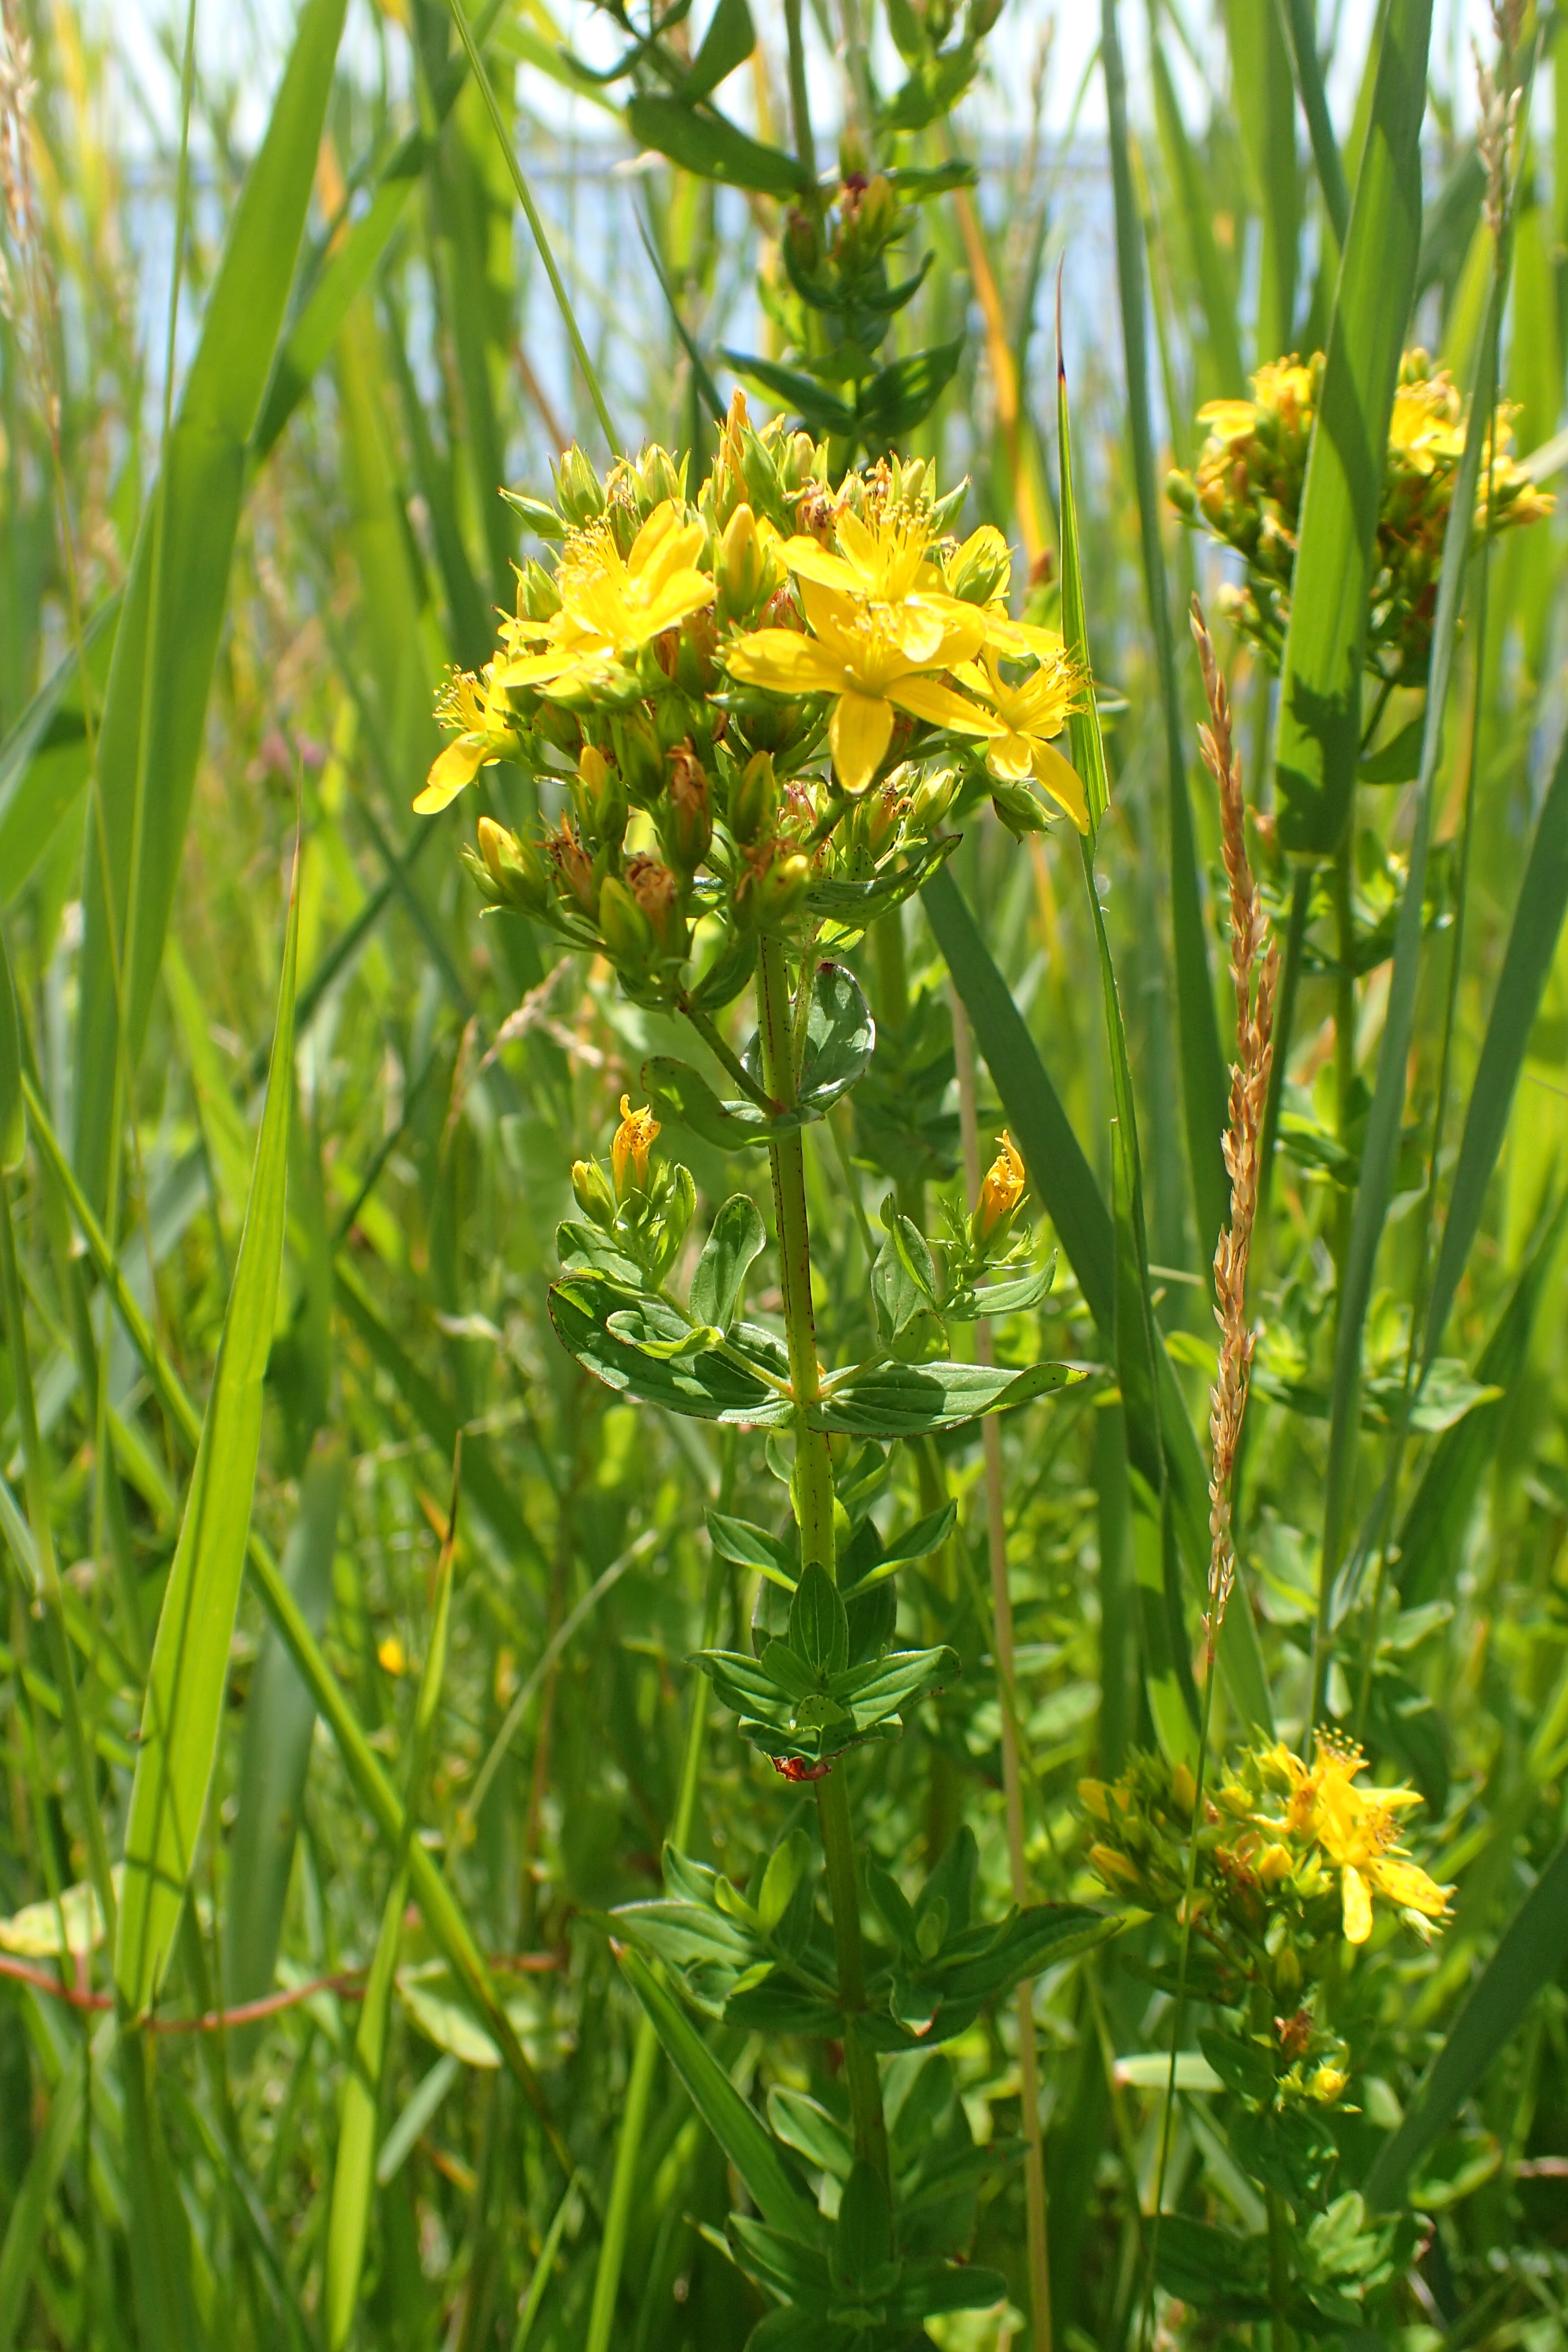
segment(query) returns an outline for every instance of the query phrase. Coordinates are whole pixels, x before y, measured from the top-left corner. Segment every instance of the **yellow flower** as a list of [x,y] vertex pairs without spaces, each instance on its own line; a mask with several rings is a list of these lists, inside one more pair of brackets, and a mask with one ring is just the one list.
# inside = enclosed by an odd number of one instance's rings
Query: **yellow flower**
[[1358,1789],[1354,1784],[1365,1764],[1358,1748],[1319,1737],[1314,1780],[1311,1833],[1340,1874],[1344,1936],[1352,1946],[1365,1943],[1371,1934],[1374,1892],[1400,1907],[1436,1920],[1445,1916],[1452,1889],[1440,1887],[1405,1854],[1398,1843],[1400,1811],[1420,1801],[1415,1791],[1402,1789]]
[[[616,1196],[623,1199],[630,1188],[646,1189],[652,1144],[660,1131],[660,1124],[647,1107],[633,1111],[627,1096],[623,1095],[620,1102],[621,1122],[612,1141],[611,1159]],[[630,1169],[630,1185],[626,1178]]]
[[1416,472],[1429,476],[1439,461],[1448,463],[1461,456],[1465,439],[1457,394],[1445,371],[1434,377],[1418,379],[1400,386],[1395,395],[1389,433],[1389,446]]
[[440,722],[461,730],[432,763],[425,786],[412,805],[417,814],[437,814],[447,806],[473,779],[482,766],[492,764],[517,748],[518,739],[504,693],[499,690],[492,664],[487,664],[481,674],[453,672],[437,707]]
[[999,1151],[983,1181],[979,1211],[980,1237],[987,1238],[1016,1211],[1027,1187],[1025,1165],[1006,1129],[998,1138]]
[[786,695],[827,694],[835,698],[828,739],[842,790],[858,797],[872,783],[889,746],[896,709],[939,726],[984,737],[997,732],[997,720],[928,675],[973,658],[984,633],[982,614],[950,599],[952,618],[864,603],[803,575],[801,595],[813,635],[784,629],[763,629],[726,647],[722,658],[735,678]]
[[[1078,675],[1059,639],[1054,641],[1054,655],[1016,687],[1005,680],[991,645],[984,649],[983,665],[966,664],[958,673],[962,682],[991,705],[1000,724],[986,746],[986,766],[1000,782],[1019,782],[1030,775],[1085,834],[1089,828],[1089,813],[1083,784],[1068,761],[1047,740],[1061,731],[1079,697]],[[1053,633],[1031,630],[1030,635],[1048,640]],[[1008,624],[1008,628],[1021,631],[1021,625]]]
[[[514,651],[497,674],[503,687],[541,687],[564,693],[596,682],[615,665],[713,602],[713,579],[695,567],[705,537],[700,522],[683,523],[676,501],[667,499],[651,511],[623,559],[607,524],[599,522],[569,540],[555,578],[562,608],[546,621],[520,620],[507,625]],[[528,639],[544,639],[543,650],[530,654],[514,649]]]
[[402,1677],[407,1672],[407,1660],[403,1643],[397,1634],[391,1634],[383,1639],[377,1648],[377,1659],[384,1671],[393,1677]]

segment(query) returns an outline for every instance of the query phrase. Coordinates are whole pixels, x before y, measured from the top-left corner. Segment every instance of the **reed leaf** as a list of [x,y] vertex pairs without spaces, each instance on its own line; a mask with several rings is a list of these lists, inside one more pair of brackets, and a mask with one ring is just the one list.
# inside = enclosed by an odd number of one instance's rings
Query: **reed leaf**
[[156,1634],[142,1714],[141,1743],[126,1830],[126,1867],[115,1953],[115,1989],[125,2014],[139,2019],[153,2003],[168,1967],[195,1857],[217,1747],[261,1440],[262,1385],[271,1346],[285,1234],[299,918],[297,891],[291,891],[268,1079],[242,1237],[210,1395]]

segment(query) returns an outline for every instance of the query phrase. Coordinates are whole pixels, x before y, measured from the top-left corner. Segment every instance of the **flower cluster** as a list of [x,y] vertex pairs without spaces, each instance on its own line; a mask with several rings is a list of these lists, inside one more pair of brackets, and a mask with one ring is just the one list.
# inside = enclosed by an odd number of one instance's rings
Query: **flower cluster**
[[848,938],[930,870],[942,822],[986,793],[1014,832],[1040,828],[1056,810],[1088,826],[1080,781],[1055,743],[1082,688],[1058,635],[1011,618],[1009,550],[992,527],[959,542],[947,527],[963,492],[940,499],[925,466],[881,460],[829,486],[825,446],[773,425],[756,432],[737,394],[711,473],[689,499],[685,467],[657,447],[600,478],[576,449],[562,462],[555,507],[516,499],[535,530],[562,543],[553,572],[534,562],[520,570],[516,607],[483,674],[452,678],[438,710],[452,733],[415,806],[440,811],[486,767],[510,761],[535,782],[543,824],[523,835],[483,815],[470,866],[487,900],[545,922],[579,946],[605,951],[639,1000],[716,1009],[738,992],[753,967],[757,938],[814,917]]
[[[1268,1912],[1284,1908],[1321,1937],[1337,1903],[1344,1939],[1364,1945],[1373,1931],[1374,1896],[1380,1896],[1422,1933],[1446,1916],[1449,1893],[1410,1859],[1400,1842],[1400,1814],[1420,1800],[1409,1789],[1361,1786],[1366,1759],[1356,1746],[1320,1733],[1310,1769],[1281,1743],[1247,1753],[1205,1806],[1200,1829],[1193,1924],[1207,1934],[1221,1918],[1244,1939],[1265,1935]],[[1079,1791],[1100,1831],[1090,1861],[1106,1884],[1163,1910],[1179,1911],[1184,1901],[1195,1786],[1188,1768],[1141,1755],[1113,1786],[1085,1780]]]
[[[1167,492],[1183,515],[1243,556],[1245,581],[1226,593],[1231,619],[1278,666],[1289,624],[1291,585],[1310,443],[1322,386],[1323,355],[1303,362],[1294,355],[1265,364],[1252,379],[1253,398],[1215,400],[1198,412],[1208,435],[1193,474],[1172,473]],[[1418,349],[1404,354],[1393,412],[1380,509],[1366,657],[1378,675],[1403,686],[1425,683],[1445,532],[1467,434],[1459,394],[1447,373]],[[1495,441],[1483,453],[1476,530],[1485,529],[1489,495],[1494,530],[1530,524],[1551,513],[1554,504],[1509,453],[1510,433],[1506,411],[1500,411]]]

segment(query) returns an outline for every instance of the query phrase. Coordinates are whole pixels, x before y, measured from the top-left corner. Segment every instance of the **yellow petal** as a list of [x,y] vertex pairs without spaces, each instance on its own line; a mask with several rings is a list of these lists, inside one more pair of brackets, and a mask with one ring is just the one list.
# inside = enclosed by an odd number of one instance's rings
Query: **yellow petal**
[[1347,1864],[1342,1873],[1342,1883],[1343,1931],[1346,1940],[1357,1947],[1369,1939],[1373,1922],[1373,1913],[1370,1891],[1359,1870]]
[[1010,658],[1034,657],[1038,660],[1058,660],[1065,652],[1065,642],[1060,633],[1047,627],[1014,621],[1003,612],[987,609],[984,615],[987,643]]
[[1379,1890],[1401,1908],[1413,1909],[1434,1919],[1444,1916],[1452,1889],[1440,1888],[1418,1865],[1394,1858],[1384,1858],[1374,1865],[1373,1874]]
[[493,764],[496,756],[484,734],[463,734],[448,744],[433,762],[425,787],[413,803],[414,812],[423,814],[438,813],[448,805],[473,779],[482,765]]
[[795,631],[766,628],[741,640],[724,650],[722,657],[732,677],[784,693],[807,693],[840,690],[844,684],[844,667],[821,646]]
[[784,541],[782,552],[791,571],[799,578],[811,581],[832,591],[851,595],[866,593],[868,583],[853,566],[807,536],[798,535]]
[[835,706],[829,731],[834,765],[842,789],[852,796],[864,793],[870,785],[889,747],[893,727],[893,712],[888,702],[854,693],[844,693]]
[[1031,746],[1026,739],[1010,727],[989,742],[986,753],[986,767],[996,780],[1011,782],[1020,782],[1032,770]]
[[560,649],[556,647],[546,653],[520,656],[500,665],[496,674],[495,682],[499,688],[510,688],[540,684],[558,676],[570,665],[571,656]]
[[933,679],[913,677],[900,679],[888,688],[889,699],[901,709],[938,726],[982,737],[994,737],[1002,733],[1002,721]]
[[1089,811],[1083,784],[1068,760],[1051,745],[1037,739],[1033,744],[1031,763],[1035,778],[1072,820],[1080,835],[1089,833]]

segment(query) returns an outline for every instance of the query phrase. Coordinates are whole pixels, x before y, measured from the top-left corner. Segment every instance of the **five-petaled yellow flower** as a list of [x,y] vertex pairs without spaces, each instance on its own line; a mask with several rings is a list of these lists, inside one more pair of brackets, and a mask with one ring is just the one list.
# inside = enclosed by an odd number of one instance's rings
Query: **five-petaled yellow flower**
[[982,1238],[989,1238],[1002,1223],[1016,1211],[1026,1190],[1026,1173],[1021,1157],[1005,1129],[997,1139],[999,1152],[983,1180],[979,1207],[979,1231]]
[[1366,1943],[1373,1928],[1373,1895],[1380,1895],[1398,1907],[1434,1920],[1444,1918],[1453,1889],[1442,1887],[1407,1856],[1399,1843],[1399,1812],[1421,1801],[1408,1789],[1361,1788],[1354,1786],[1366,1763],[1358,1747],[1320,1734],[1310,1772],[1282,1747],[1274,1752],[1292,1782],[1286,1826],[1311,1836],[1340,1876],[1344,1937],[1353,1946]]
[[828,694],[835,698],[828,737],[841,789],[855,797],[869,789],[889,750],[897,709],[938,726],[978,736],[997,732],[997,720],[931,676],[974,656],[984,637],[984,619],[977,610],[943,598],[950,613],[910,603],[900,606],[867,603],[803,575],[799,593],[813,635],[785,629],[763,629],[730,646],[722,656],[732,677],[788,695]]
[[[1000,782],[1021,782],[1030,775],[1083,833],[1089,831],[1089,812],[1083,784],[1067,759],[1047,740],[1060,733],[1078,698],[1077,674],[1058,638],[1039,667],[1016,685],[1007,682],[991,646],[984,647],[981,664],[965,664],[957,673],[962,683],[990,704],[999,723],[986,745],[987,768]],[[1045,639],[1048,632],[1030,632]]]
[[634,1111],[626,1096],[623,1095],[620,1103],[621,1121],[611,1146],[612,1169],[617,1199],[624,1199],[629,1188],[646,1189],[651,1148],[660,1130],[660,1124],[647,1106]]
[[[564,695],[595,684],[615,666],[713,602],[713,577],[695,568],[705,538],[700,522],[682,523],[676,501],[667,499],[652,510],[623,559],[607,525],[599,523],[568,540],[556,576],[561,609],[544,622],[517,621],[509,625],[514,651],[498,668],[497,683],[504,688],[536,687]],[[544,640],[542,650],[526,654],[514,648],[528,639]]]
[[518,740],[506,695],[498,688],[493,664],[487,664],[479,677],[464,672],[453,672],[437,708],[437,717],[447,725],[455,724],[461,730],[438,755],[429,770],[426,783],[413,803],[416,813],[435,814],[445,808],[473,779],[482,766],[492,764],[516,748]]

